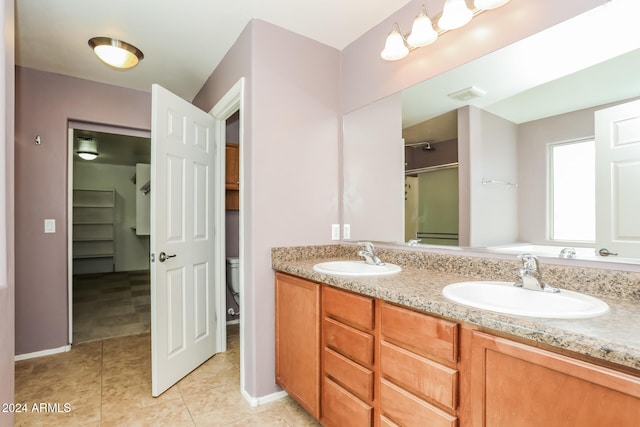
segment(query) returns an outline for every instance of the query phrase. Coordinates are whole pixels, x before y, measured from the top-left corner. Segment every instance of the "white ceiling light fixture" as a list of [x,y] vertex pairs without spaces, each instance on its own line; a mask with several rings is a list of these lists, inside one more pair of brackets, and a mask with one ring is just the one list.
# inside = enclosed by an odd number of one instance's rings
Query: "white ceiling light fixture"
[[384,49],[381,53],[382,58],[389,61],[394,61],[404,58],[411,51],[417,48],[426,46],[434,42],[441,34],[461,27],[468,23],[473,17],[487,10],[494,9],[508,3],[510,0],[474,0],[474,7],[472,11],[467,5],[467,0],[446,0],[442,13],[437,20],[437,29],[433,24],[427,13],[426,5],[422,5],[420,12],[413,22],[411,33],[406,37],[402,34],[398,22],[394,23],[393,29],[387,36]]
[[396,23],[393,30],[388,34],[383,51],[381,53],[381,57],[386,60],[392,61],[401,59],[408,55],[409,51],[408,47],[406,46],[404,37],[400,31],[399,25]]
[[468,8],[465,0],[446,0],[441,17],[438,21],[438,26],[444,30],[451,30],[460,28],[470,22],[473,16],[472,10]]
[[426,7],[423,5],[419,14],[414,21],[411,32],[407,39],[408,44],[413,47],[421,47],[426,46],[434,42],[437,38],[438,34],[433,27],[432,21],[427,14]]
[[475,0],[474,2],[474,6],[478,9],[488,10],[492,9],[497,8],[507,3],[510,0]]
[[144,57],[143,53],[136,47],[124,41],[108,37],[94,37],[89,40],[88,43],[100,60],[113,67],[121,69],[127,69],[136,66]]
[[75,153],[82,159],[90,161],[96,159],[98,155],[97,148],[97,142],[94,138],[80,137],[77,138],[78,142],[78,151]]

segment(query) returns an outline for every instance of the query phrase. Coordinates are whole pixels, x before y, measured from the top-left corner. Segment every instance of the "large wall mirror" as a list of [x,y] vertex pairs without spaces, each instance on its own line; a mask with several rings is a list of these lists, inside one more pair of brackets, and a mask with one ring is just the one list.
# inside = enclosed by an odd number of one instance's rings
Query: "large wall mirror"
[[[463,247],[501,252],[532,252],[552,256],[567,246],[574,248],[579,258],[630,262],[640,257],[640,223],[640,164],[640,118],[640,103],[632,104],[623,113],[597,113],[640,99],[640,29],[633,17],[638,15],[638,6],[632,0],[620,0],[595,9],[556,26],[348,114],[344,118],[344,223],[350,225],[352,240]],[[596,121],[626,123],[616,127],[626,151],[605,170],[597,162],[605,155],[599,145],[615,146],[616,142],[596,143]],[[603,248],[620,255],[604,257],[597,252]],[[602,185],[601,176],[606,175],[610,180]],[[615,240],[625,240],[621,247]]]

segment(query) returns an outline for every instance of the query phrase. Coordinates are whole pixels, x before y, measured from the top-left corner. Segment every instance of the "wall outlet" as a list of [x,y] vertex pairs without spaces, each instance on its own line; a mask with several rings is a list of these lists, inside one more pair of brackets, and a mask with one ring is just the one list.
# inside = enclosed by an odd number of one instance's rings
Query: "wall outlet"
[[350,224],[344,224],[343,227],[343,239],[348,240],[350,239]]
[[44,222],[44,233],[55,233],[56,231],[56,224],[55,219],[45,219]]
[[340,238],[340,224],[332,224],[331,232],[332,232],[331,236],[332,240],[339,240]]

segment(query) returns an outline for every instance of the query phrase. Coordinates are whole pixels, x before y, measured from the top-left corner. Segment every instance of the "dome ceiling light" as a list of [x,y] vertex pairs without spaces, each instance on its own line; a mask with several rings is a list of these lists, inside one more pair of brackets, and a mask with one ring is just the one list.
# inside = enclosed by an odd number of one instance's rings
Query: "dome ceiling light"
[[138,64],[144,57],[143,53],[136,47],[124,41],[108,37],[94,37],[89,40],[88,43],[100,60],[113,67],[121,69],[126,69],[131,68]]
[[98,155],[97,148],[97,142],[94,138],[88,137],[77,137],[78,145],[78,151],[75,153],[82,159],[90,161],[95,159]]

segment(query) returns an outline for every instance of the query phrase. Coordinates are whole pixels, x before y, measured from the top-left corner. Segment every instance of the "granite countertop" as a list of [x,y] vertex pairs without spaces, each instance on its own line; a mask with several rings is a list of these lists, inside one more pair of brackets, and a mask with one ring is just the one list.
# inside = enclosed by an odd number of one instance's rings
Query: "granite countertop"
[[[614,298],[610,296],[595,295],[609,304],[610,310],[602,316],[585,319],[541,319],[506,315],[456,304],[444,298],[441,292],[443,287],[451,283],[479,279],[478,274],[468,275],[410,265],[403,265],[401,272],[390,276],[366,277],[345,277],[316,273],[312,268],[315,263],[333,260],[355,258],[332,252],[315,251],[308,257],[282,256],[283,252],[274,253],[272,267],[276,270],[376,298],[410,307],[456,321],[475,325],[505,334],[511,335],[608,362],[640,370],[640,301],[627,298]],[[498,273],[498,277],[483,277],[488,280],[504,280]],[[397,263],[397,258],[389,262]],[[508,264],[509,268],[518,264]]]

